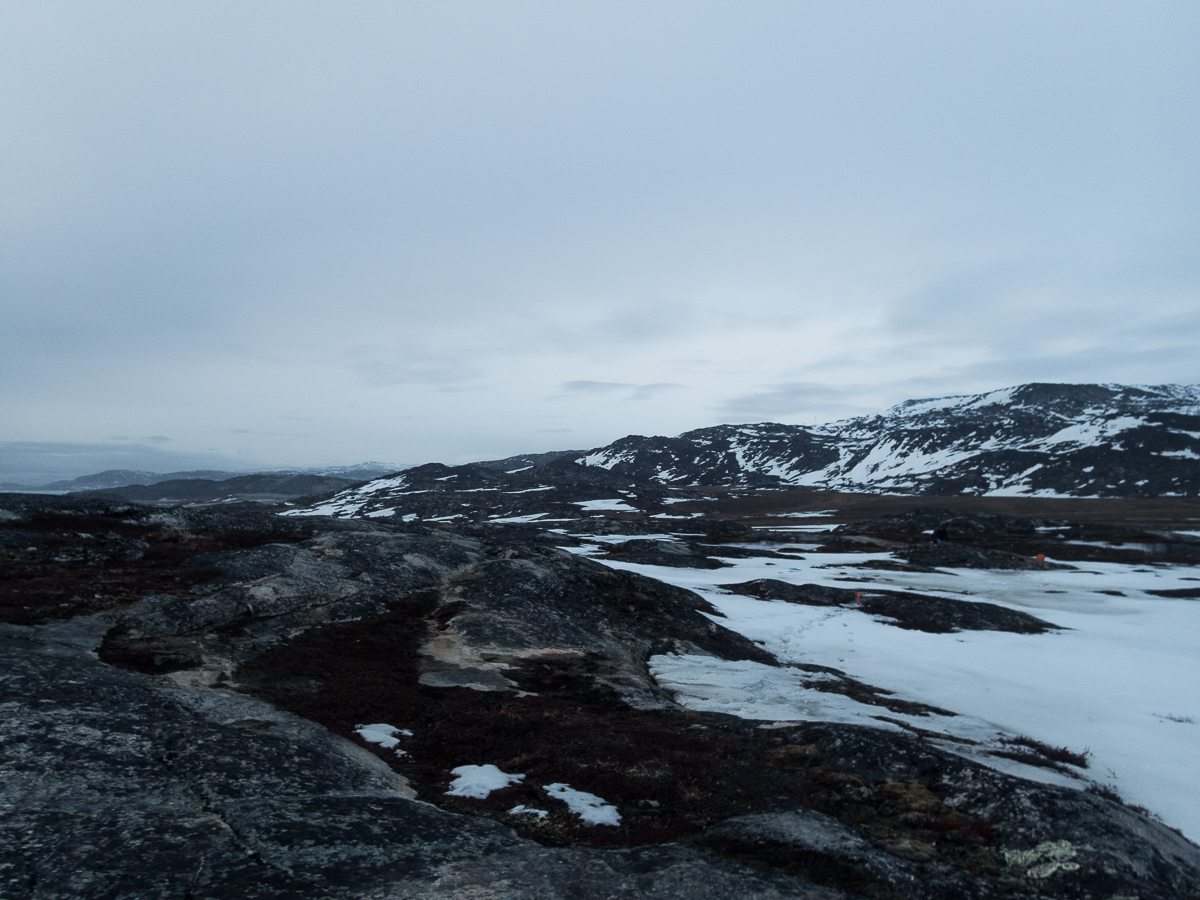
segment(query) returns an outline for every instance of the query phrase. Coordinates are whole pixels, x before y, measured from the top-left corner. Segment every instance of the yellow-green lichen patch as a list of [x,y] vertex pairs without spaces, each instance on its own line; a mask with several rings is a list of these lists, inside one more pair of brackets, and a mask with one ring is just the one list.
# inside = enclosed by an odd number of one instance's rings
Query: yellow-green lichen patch
[[1058,872],[1076,872],[1081,866],[1075,861],[1076,849],[1068,840],[1042,842],[1030,850],[1014,850],[1006,849],[1002,851],[1006,862],[1010,866],[1026,868],[1026,875],[1033,878],[1044,879]]

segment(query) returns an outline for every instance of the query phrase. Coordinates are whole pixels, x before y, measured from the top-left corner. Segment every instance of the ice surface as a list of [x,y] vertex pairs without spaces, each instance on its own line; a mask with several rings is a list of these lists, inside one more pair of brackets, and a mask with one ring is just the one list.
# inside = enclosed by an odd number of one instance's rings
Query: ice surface
[[500,790],[524,779],[524,774],[506,774],[490,763],[483,765],[466,765],[457,767],[451,770],[451,774],[457,776],[446,793],[448,795],[481,799],[485,798],[493,791]]
[[551,795],[566,802],[571,812],[575,813],[588,824],[616,826],[620,824],[621,818],[616,808],[597,796],[586,792],[575,790],[563,783],[545,785],[545,790]]

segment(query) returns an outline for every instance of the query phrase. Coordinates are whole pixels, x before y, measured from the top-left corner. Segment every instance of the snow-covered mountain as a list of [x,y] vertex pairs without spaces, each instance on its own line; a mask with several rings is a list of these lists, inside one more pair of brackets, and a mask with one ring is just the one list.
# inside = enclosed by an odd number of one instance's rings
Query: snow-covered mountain
[[823,489],[890,493],[1061,496],[1196,496],[1200,488],[1200,386],[1150,386],[1029,384],[981,394],[907,401],[880,415],[850,419],[814,427],[775,424],[725,425],[691,431],[673,438],[630,436],[578,457],[575,461],[636,479],[671,485],[809,486]]
[[1200,496],[1200,386],[1147,386],[1031,384],[975,395],[906,401],[882,414],[809,427],[773,423],[708,427],[673,437],[628,436],[597,450],[526,455],[454,467],[432,463],[360,485],[290,515],[401,516],[406,520],[522,522],[567,521],[602,509],[668,515],[672,503],[693,495],[677,490],[688,486],[809,487],[817,489],[890,494],[1105,497]]

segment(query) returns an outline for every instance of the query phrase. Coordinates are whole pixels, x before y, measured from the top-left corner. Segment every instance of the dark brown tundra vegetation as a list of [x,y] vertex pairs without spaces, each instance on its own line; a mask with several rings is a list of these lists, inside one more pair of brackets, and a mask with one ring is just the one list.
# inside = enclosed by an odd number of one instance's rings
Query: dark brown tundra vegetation
[[[1021,780],[948,753],[931,733],[815,723],[765,723],[685,711],[648,674],[648,657],[673,650],[778,665],[763,649],[706,617],[715,611],[697,594],[571,555],[535,529],[477,525],[452,531],[378,520],[282,519],[250,504],[166,511],[123,502],[5,495],[0,497],[0,660],[3,811],[0,826],[0,896],[7,898],[724,898],[1071,898],[1165,900],[1200,897],[1200,850],[1165,826],[1104,796]],[[1051,625],[994,607],[923,603],[918,595],[881,592],[865,600],[906,627],[1040,630]],[[447,795],[455,768],[489,765],[522,778],[483,797]],[[557,784],[594,795],[616,810],[615,824],[590,824],[569,806]],[[887,707],[886,694],[827,669],[823,683]],[[779,599],[818,604],[849,602],[835,591],[804,586]],[[860,535],[901,534],[912,522],[888,521],[858,528]],[[391,726],[394,740],[371,743],[357,729],[368,724]],[[687,562],[720,558],[719,547],[691,545]],[[761,581],[731,588],[773,597],[784,588]],[[661,555],[673,549],[647,540],[627,553]],[[1014,745],[1011,752],[1053,758],[1054,748]]]

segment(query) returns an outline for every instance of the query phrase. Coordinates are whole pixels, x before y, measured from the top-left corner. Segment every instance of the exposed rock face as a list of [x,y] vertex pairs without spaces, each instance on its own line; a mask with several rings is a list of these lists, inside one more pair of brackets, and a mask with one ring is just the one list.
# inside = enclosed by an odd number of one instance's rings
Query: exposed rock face
[[151,897],[182,898],[408,898],[474,896],[500,882],[508,896],[562,898],[628,895],[668,898],[749,896],[834,899],[842,893],[751,870],[681,846],[603,852],[540,847],[488,818],[458,815],[415,800],[405,781],[368,752],[320,727],[251,698],[225,691],[197,690],[104,665],[77,648],[32,640],[0,635],[0,671],[7,686],[3,718],[4,780],[0,806],[0,891],[6,898]]
[[943,566],[964,568],[1041,570],[1074,568],[1066,564],[1054,563],[1008,552],[948,543],[927,543],[913,546],[902,552],[903,558],[916,565],[931,567]]
[[[683,711],[648,673],[649,655],[677,651],[774,665],[771,655],[713,620],[714,609],[692,592],[568,555],[540,535],[498,528],[469,533],[323,518],[273,519],[251,507],[164,511],[123,504],[0,497],[0,545],[5,560],[6,625],[0,626],[0,895],[16,898],[424,898],[428,897],[879,898],[1188,898],[1200,892],[1200,851],[1161,825],[1102,797],[1016,779],[947,752],[927,737],[821,723],[763,723]],[[486,764],[521,778],[483,798],[447,795],[455,767]],[[618,825],[589,824],[562,799],[566,785],[616,809]]]
[[809,584],[799,586],[771,579],[757,579],[746,583],[722,585],[732,592],[765,599],[775,599],[812,606],[842,606],[859,608],[866,613],[883,617],[899,627],[935,633],[965,630],[990,630],[1026,634],[1035,634],[1053,630],[1056,626],[1023,612],[980,601],[968,601],[904,592],[881,590],[859,591]]
[[726,565],[715,559],[696,544],[676,541],[633,539],[614,546],[609,553],[611,557],[637,563],[665,566],[714,569]]
[[[1158,561],[1185,564],[1200,564],[1200,539],[1194,535],[1111,524],[1086,524],[975,513],[956,513],[937,507],[921,507],[901,516],[888,516],[838,527],[835,540],[852,537],[874,540],[878,545],[896,549],[910,564],[972,568],[1033,569],[1064,568],[1061,564],[1036,561],[1039,553],[1061,560],[1080,561],[1144,562]],[[929,535],[939,529],[946,540],[934,544]]]

